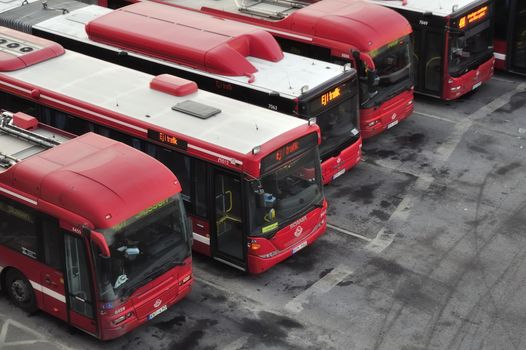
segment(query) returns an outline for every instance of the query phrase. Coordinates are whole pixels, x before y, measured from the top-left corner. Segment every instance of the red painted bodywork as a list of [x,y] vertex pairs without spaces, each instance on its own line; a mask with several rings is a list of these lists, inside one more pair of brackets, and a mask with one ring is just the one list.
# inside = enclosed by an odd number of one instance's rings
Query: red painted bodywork
[[[219,10],[207,7],[202,7],[198,10],[187,8],[176,3],[168,3],[161,0],[151,0],[167,5],[205,13],[219,17],[256,25],[262,27],[277,37],[330,49],[331,56],[338,60],[353,61],[351,51],[357,50],[361,53],[360,57],[368,65],[370,69],[374,69],[374,64],[369,52],[382,47],[395,40],[412,33],[411,25],[403,16],[390,9],[361,1],[351,0],[329,0],[319,1],[297,10],[281,20],[269,20],[252,17],[248,15]],[[387,118],[381,111],[390,111],[389,118],[395,112],[401,121],[413,112],[413,90],[407,90],[392,98],[383,102],[379,107],[360,110],[360,128],[364,139],[373,136],[386,129],[387,124],[370,127],[367,125],[376,120],[383,120]],[[107,6],[107,2],[101,1],[100,6]]]
[[[444,80],[443,93],[442,99],[446,100],[452,100],[458,98],[471,91],[482,83],[488,81],[494,75],[494,68],[495,58],[493,57],[486,62],[482,64],[476,69],[471,70],[460,77],[456,78],[448,75]],[[444,71],[448,71],[446,67]],[[451,90],[453,87],[454,91]]]
[[[136,291],[132,295],[129,299],[122,303],[115,303],[112,309],[106,311],[100,318],[99,326],[102,340],[110,340],[121,336],[127,333],[148,321],[148,315],[165,305],[169,307],[175,304],[186,296],[190,292],[193,281],[192,274],[192,262],[191,258],[187,258],[182,266],[172,269]],[[113,324],[116,319],[129,313],[133,314],[117,325]],[[103,311],[103,304],[99,302],[98,309]],[[161,300],[159,305],[155,307],[156,300]],[[191,278],[185,282],[183,280],[189,276]]]
[[[306,242],[306,246],[310,245],[326,231],[326,219],[327,203],[325,200],[322,208],[316,209],[279,231],[270,239],[249,236],[248,240],[249,244],[248,255],[248,269],[250,273],[258,274],[263,272],[294,254],[293,250]],[[259,249],[252,249],[255,244],[260,245]]]
[[161,74],[161,75],[154,77],[150,83],[150,88],[159,91],[176,96],[185,96],[193,93],[197,91],[198,87],[196,83],[192,81],[181,78],[167,74]]
[[346,172],[355,166],[359,162],[361,158],[362,142],[362,137],[360,136],[359,140],[350,146],[340,152],[339,156],[332,157],[322,162],[322,180],[324,185],[329,183],[337,177],[343,174],[342,171]]
[[[164,165],[143,153],[123,144],[92,133],[88,133],[23,160],[0,173],[1,194],[59,219],[60,226],[75,235],[79,235],[81,226],[104,228],[112,226],[166,198],[181,192],[181,187],[175,176]],[[10,268],[15,268],[22,272],[33,286],[39,308],[101,339],[107,340],[123,335],[146,321],[144,315],[152,312],[156,309],[148,304],[152,299],[164,298],[164,305],[171,306],[189,293],[192,283],[191,257],[186,260],[184,266],[178,266],[136,291],[127,301],[126,313],[131,311],[133,315],[116,327],[112,322],[122,314],[110,314],[116,309],[104,310],[100,302],[96,307],[97,319],[90,319],[67,309],[63,274],[36,260],[0,245],[0,265],[5,273]],[[184,284],[183,278],[190,276]]]
[[[390,124],[394,125],[410,116],[414,110],[413,97],[413,91],[404,91],[404,92],[379,106],[368,109],[361,109],[361,120],[360,120],[362,136],[365,139],[377,135],[390,127]],[[371,127],[369,123],[375,123]]]
[[[507,51],[508,45],[507,41],[495,39],[494,42],[494,52],[505,56],[507,55]],[[507,70],[507,63],[505,59],[500,59],[496,57],[495,62],[495,68],[501,70]]]
[[31,35],[22,32],[14,31],[4,27],[0,27],[0,37],[9,39],[13,39],[18,43],[22,43],[19,49],[14,48],[13,51],[17,50],[24,49],[23,43],[27,41],[32,44],[38,45],[40,49],[25,53],[20,51],[21,54],[16,55],[6,51],[0,51],[0,71],[12,71],[45,61],[51,58],[59,56],[64,53],[64,49],[59,44],[43,39],[37,38]]
[[[283,58],[283,54],[279,46],[270,34],[264,31],[230,22],[225,22],[211,16],[204,16],[197,12],[174,8],[167,12],[165,7],[156,3],[142,2],[116,10],[89,22],[86,26],[86,32],[91,40],[128,49],[173,62],[185,65],[213,73],[230,76],[249,76],[258,70],[245,58],[251,56],[270,61],[277,62]],[[144,35],[146,31],[156,35]]]

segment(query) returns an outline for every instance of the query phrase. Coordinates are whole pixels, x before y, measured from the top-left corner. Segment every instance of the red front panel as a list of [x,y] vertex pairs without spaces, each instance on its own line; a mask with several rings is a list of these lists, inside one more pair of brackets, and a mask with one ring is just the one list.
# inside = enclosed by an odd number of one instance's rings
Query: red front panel
[[311,244],[326,231],[326,220],[327,202],[324,201],[323,207],[314,210],[310,213],[277,232],[271,240],[258,237],[249,237],[248,264],[248,271],[253,274],[258,274],[263,272],[294,254],[305,247]]
[[150,282],[133,293],[131,297],[123,304],[113,304],[109,303],[111,307],[103,303],[99,303],[100,325],[100,330],[101,339],[106,340],[116,338],[125,334],[163,312],[168,308],[182,299],[190,292],[193,281],[192,272],[192,265],[191,258],[186,258],[185,265],[176,267]]
[[396,125],[401,121],[407,118],[412,113],[414,108],[413,99],[413,90],[405,91],[385,102],[378,107],[360,110],[360,125],[362,136],[365,139],[376,135]]
[[443,91],[443,99],[448,100],[455,99],[477,88],[492,77],[494,73],[494,67],[495,59],[493,57],[486,62],[482,64],[476,69],[470,71],[458,78],[448,77],[445,79]]
[[322,180],[324,185],[329,183],[346,172],[353,167],[360,161],[361,157],[362,141],[361,136],[357,142],[348,147],[340,152],[339,156],[332,157],[326,160],[321,164],[322,170]]

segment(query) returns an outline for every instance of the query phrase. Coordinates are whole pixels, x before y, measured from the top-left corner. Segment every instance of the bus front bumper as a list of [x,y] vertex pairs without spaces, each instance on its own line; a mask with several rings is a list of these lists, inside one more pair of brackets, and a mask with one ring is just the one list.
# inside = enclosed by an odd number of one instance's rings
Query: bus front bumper
[[326,185],[352,168],[360,161],[361,157],[362,141],[361,136],[357,141],[345,149],[341,151],[338,156],[332,157],[322,162],[322,180],[324,185]]
[[377,135],[386,130],[396,125],[401,121],[407,118],[413,112],[414,106],[413,101],[414,97],[413,90],[407,90],[385,102],[378,107],[360,110],[360,122],[362,138],[365,139]]
[[494,70],[495,58],[493,57],[478,67],[457,78],[449,77],[448,78],[444,85],[444,94],[443,98],[446,100],[452,100],[460,97],[473,90],[474,90],[487,81],[493,76]]

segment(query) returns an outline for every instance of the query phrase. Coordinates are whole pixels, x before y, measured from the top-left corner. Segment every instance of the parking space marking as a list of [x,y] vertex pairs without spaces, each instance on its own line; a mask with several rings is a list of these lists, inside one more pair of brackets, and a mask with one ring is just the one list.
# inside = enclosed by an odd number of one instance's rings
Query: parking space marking
[[440,116],[434,115],[429,113],[421,112],[415,110],[413,113],[413,114],[422,116],[443,121],[450,123],[456,123],[456,121]]
[[286,304],[285,309],[290,312],[297,313],[301,312],[303,309],[305,304],[313,297],[325,294],[347,277],[353,273],[353,270],[347,266],[342,264],[343,265],[339,265],[307,289]]
[[248,340],[248,336],[242,336],[237,339],[223,347],[220,347],[224,350],[239,350],[243,348],[247,342]]
[[[49,339],[43,334],[15,320],[8,318],[1,314],[0,315],[0,319],[4,319],[2,327],[0,331],[0,349],[7,347],[11,347],[24,346],[23,349],[28,349],[28,345],[35,345],[34,349],[38,349],[38,344],[46,343],[51,345],[61,350],[73,350],[73,349],[59,342],[55,339]],[[5,342],[8,337],[9,328],[12,327],[17,328],[21,330],[35,338],[34,339],[13,341]]]
[[350,231],[336,226],[331,224],[327,223],[327,227],[334,230],[347,235],[369,242],[373,240],[367,237]]
[[526,83],[521,83],[514,89],[500,96],[468,116],[463,120],[455,125],[451,136],[441,146],[437,148],[436,153],[440,161],[446,162],[457,147],[466,131],[472,126],[474,122],[485,117],[508,103],[513,96],[519,92],[526,91]]

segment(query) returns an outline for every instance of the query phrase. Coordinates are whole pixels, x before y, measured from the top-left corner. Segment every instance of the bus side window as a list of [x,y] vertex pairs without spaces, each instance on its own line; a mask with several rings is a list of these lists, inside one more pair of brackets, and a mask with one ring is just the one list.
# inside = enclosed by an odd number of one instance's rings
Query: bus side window
[[21,253],[36,260],[38,256],[38,239],[36,227],[36,212],[30,208],[11,200],[5,199],[0,202],[0,243]]
[[182,196],[185,202],[185,204],[188,210],[191,211],[189,207],[191,200],[191,185],[190,169],[191,163],[190,158],[179,153],[162,147],[157,147],[157,159],[165,165],[175,174],[179,181],[181,185],[182,189]]
[[43,254],[42,258],[44,263],[49,266],[57,270],[63,270],[63,255],[56,252],[62,252],[61,243],[63,240],[62,233],[60,232],[58,220],[52,217],[45,215],[43,215],[41,223],[42,245],[41,245]]
[[201,217],[206,218],[208,217],[207,196],[208,191],[207,168],[206,163],[200,160],[194,159],[194,173],[193,180],[194,178],[195,196],[195,214]]
[[426,44],[425,73],[425,89],[431,91],[438,93],[441,91],[441,72],[442,64],[441,49],[443,40],[440,34],[428,31],[427,33],[425,42]]

